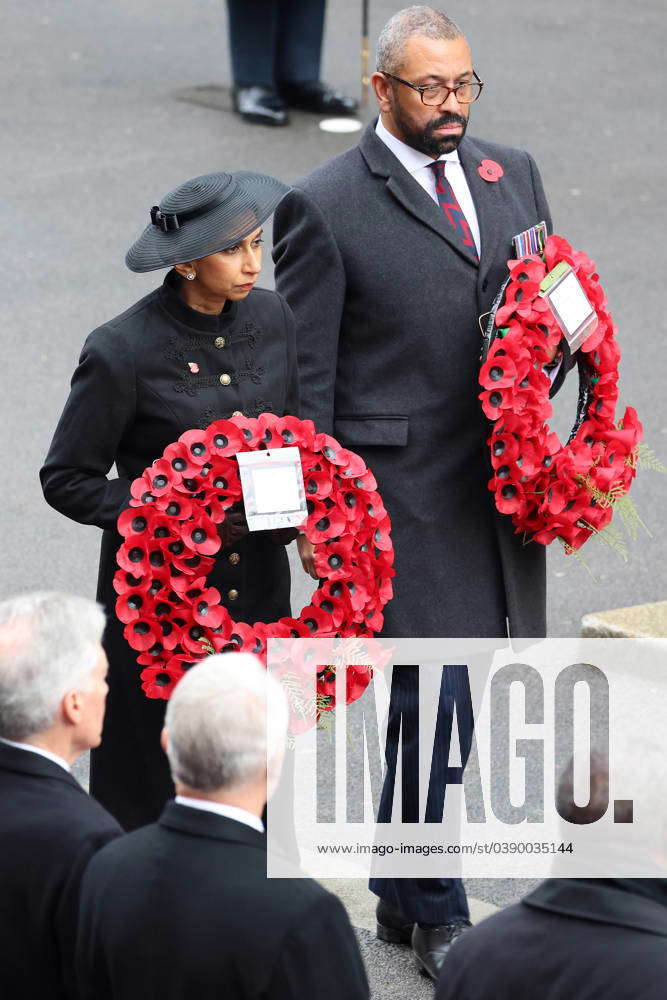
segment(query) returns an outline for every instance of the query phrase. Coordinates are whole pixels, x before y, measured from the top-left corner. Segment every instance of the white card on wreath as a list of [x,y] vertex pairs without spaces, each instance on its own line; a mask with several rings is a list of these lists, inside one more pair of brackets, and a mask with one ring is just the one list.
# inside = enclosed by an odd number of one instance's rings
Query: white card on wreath
[[307,512],[304,484],[299,451],[297,447],[237,453],[246,517],[249,530],[254,531],[299,526],[307,519]]

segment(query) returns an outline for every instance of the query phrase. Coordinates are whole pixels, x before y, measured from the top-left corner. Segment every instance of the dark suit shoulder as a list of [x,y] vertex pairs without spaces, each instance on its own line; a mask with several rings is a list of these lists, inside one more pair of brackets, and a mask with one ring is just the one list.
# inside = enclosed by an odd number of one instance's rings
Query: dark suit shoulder
[[248,318],[258,323],[284,324],[285,311],[289,308],[284,298],[279,292],[263,288],[255,288],[246,299],[239,303],[239,320]]
[[340,186],[357,181],[360,169],[364,168],[364,161],[358,146],[356,146],[327,161],[303,178],[295,182],[294,187],[324,204],[331,202],[340,212]]
[[68,776],[59,776],[9,775],[3,771],[0,775],[0,797],[11,799],[15,807],[5,813],[0,823],[0,835],[24,844],[30,842],[40,855],[36,845],[42,844],[44,853],[50,856],[64,856],[76,854],[84,843],[99,845],[123,832],[113,817]]
[[496,160],[502,167],[512,166],[526,162],[530,155],[526,150],[505,145],[471,136],[466,138],[462,142],[462,148],[469,144],[475,146],[484,153],[487,158]]

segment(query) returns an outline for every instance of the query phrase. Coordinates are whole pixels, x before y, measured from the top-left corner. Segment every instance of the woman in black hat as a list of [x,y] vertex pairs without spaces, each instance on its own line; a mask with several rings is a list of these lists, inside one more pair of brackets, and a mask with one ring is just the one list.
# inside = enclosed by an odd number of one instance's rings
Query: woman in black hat
[[[129,504],[131,482],[185,431],[237,414],[256,416],[265,411],[298,415],[298,391],[293,317],[278,293],[254,288],[261,266],[262,226],[289,188],[270,176],[244,172],[201,176],[178,187],[151,210],[151,223],[126,254],[127,267],[139,272],[170,268],[161,286],[90,334],[84,345],[68,399],[40,476],[46,500],[57,510],[79,522],[104,528],[97,595],[109,615],[105,646],[110,664],[110,683],[103,745],[91,754],[91,792],[129,829],[156,820],[173,791],[166,758],[158,745],[166,703],[147,699],[141,689],[136,654],[123,639],[123,626],[116,617],[113,581],[120,538],[116,531],[117,517]],[[284,547],[266,532],[246,534],[242,516],[226,518],[227,532],[209,580],[236,621],[271,621],[290,614],[288,561]],[[115,462],[118,478],[107,478]]]

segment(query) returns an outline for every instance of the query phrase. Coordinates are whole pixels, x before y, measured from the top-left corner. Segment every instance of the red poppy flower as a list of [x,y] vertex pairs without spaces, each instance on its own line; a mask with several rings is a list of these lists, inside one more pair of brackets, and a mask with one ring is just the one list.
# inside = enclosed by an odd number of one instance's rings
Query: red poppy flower
[[242,447],[237,451],[250,450],[254,450],[258,445],[262,439],[264,431],[258,420],[254,418],[250,418],[243,416],[237,416],[230,418],[229,422],[233,423],[240,432],[242,441]]
[[125,627],[123,633],[125,638],[134,649],[145,651],[156,643],[161,641],[162,635],[161,630],[158,623],[150,617],[143,617],[130,622]]
[[281,436],[283,441],[286,446],[296,446],[310,450],[313,448],[316,434],[314,422],[307,420],[299,420],[291,415],[275,419],[274,431]]
[[353,541],[352,537],[348,536],[316,547],[314,559],[318,576],[322,579],[336,580],[348,577],[351,569],[351,564]]
[[135,587],[127,590],[118,597],[115,607],[117,616],[122,623],[127,624],[133,621],[138,620],[146,615],[149,616],[153,614],[155,605],[155,601],[153,597],[146,593],[144,589]]
[[317,451],[321,452],[322,456],[329,462],[335,465],[342,466],[347,466],[350,460],[350,453],[333,438],[326,434],[317,434],[314,440],[314,446]]
[[120,567],[136,576],[143,576],[148,570],[148,545],[151,539],[138,536],[130,536],[130,539],[124,542],[118,551],[117,556],[117,562]]
[[144,538],[148,536],[156,512],[154,506],[149,506],[144,509],[133,508],[129,508],[123,511],[119,517],[117,524],[118,532],[126,538],[133,536],[143,536]]
[[312,636],[315,633],[322,637],[329,636],[333,631],[333,623],[331,615],[315,605],[310,604],[301,611],[300,619],[309,631]]
[[214,588],[208,588],[200,593],[192,602],[192,615],[195,622],[211,629],[221,626],[225,627],[231,623],[231,617],[225,607],[220,604],[220,592]]
[[185,672],[173,668],[167,669],[166,664],[160,663],[144,669],[141,674],[142,689],[148,698],[166,700],[170,698],[175,686]]
[[314,470],[304,473],[304,483],[305,493],[307,498],[320,499],[330,496],[334,485],[329,471],[318,470]]
[[221,542],[215,525],[211,519],[202,512],[183,525],[183,532],[182,537],[186,544],[198,554],[205,555],[211,555],[219,550]]
[[478,169],[479,174],[486,182],[496,182],[504,175],[504,171],[500,164],[493,160],[489,159],[483,159]]
[[329,580],[313,594],[312,603],[330,616],[333,623],[334,628],[338,629],[350,616],[351,607],[347,591],[342,581],[338,580]]
[[[346,529],[346,519],[337,505],[327,506],[323,503],[315,502],[312,506],[312,510],[306,522],[306,533],[309,539],[317,544],[332,538],[339,537]],[[310,502],[307,509],[311,509]]]
[[132,481],[130,488],[130,492],[131,496],[130,505],[134,507],[143,505],[147,505],[153,502],[155,498],[151,491],[151,482],[148,474],[151,470],[146,470],[143,475]]
[[236,423],[231,420],[219,420],[209,425],[205,433],[207,447],[211,455],[218,458],[229,458],[244,450],[245,445],[243,433]]
[[177,440],[184,445],[188,451],[191,462],[196,466],[201,467],[210,460],[210,450],[205,432],[200,430],[191,430],[183,433]]
[[249,652],[261,657],[265,654],[265,645],[262,639],[257,633],[255,628],[245,623],[232,623],[226,646],[240,652]]
[[189,449],[184,443],[179,441],[171,444],[166,448],[163,456],[165,461],[168,462],[176,477],[189,477],[197,474],[201,466],[194,461]]

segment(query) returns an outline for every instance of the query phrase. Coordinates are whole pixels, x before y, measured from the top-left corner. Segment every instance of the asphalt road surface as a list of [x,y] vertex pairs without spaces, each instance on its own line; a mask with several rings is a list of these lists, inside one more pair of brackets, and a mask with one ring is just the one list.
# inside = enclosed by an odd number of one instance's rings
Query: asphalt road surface
[[[121,0],[109,5],[80,0],[7,0],[3,9],[2,54],[2,271],[4,286],[2,427],[4,488],[0,595],[41,587],[94,594],[99,532],[67,521],[44,504],[37,479],[84,338],[91,329],[128,306],[158,283],[156,276],[133,276],[123,265],[124,251],[145,224],[148,207],[183,179],[213,170],[257,169],[291,181],[355,142],[357,137],[321,132],[316,115],[294,114],[290,128],[270,130],[241,123],[230,111],[226,10],[221,0],[184,5],[175,1]],[[467,34],[486,91],[472,110],[471,134],[531,150],[541,169],[557,231],[595,258],[617,323],[622,351],[621,400],[637,406],[650,447],[667,463],[667,412],[663,391],[665,232],[663,187],[667,140],[661,100],[667,24],[663,0],[639,0],[630,8],[619,0],[566,0],[550,5],[514,0],[470,0],[447,8]],[[665,478],[648,472],[639,475],[632,495],[650,532],[632,542],[627,563],[595,540],[584,549],[588,569],[553,546],[549,554],[549,622],[552,635],[576,635],[585,612],[665,599],[666,590]],[[359,2],[338,0],[329,4],[323,76],[349,92],[359,93]],[[430,988],[412,974],[408,955],[390,960],[366,932],[361,933],[379,998],[430,995]],[[474,894],[502,905],[525,887],[500,881],[472,885]],[[556,425],[565,432],[574,414],[574,386],[558,399]],[[371,38],[400,4],[376,0],[371,3]],[[311,593],[308,582],[297,570],[293,596],[296,611]],[[266,262],[263,284],[272,286],[270,260]]]

